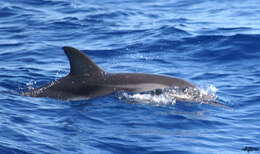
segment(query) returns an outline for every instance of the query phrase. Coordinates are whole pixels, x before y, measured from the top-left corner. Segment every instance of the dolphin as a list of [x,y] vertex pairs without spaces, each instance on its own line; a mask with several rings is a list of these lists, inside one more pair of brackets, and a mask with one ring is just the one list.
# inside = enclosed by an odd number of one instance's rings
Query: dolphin
[[[108,73],[102,69],[86,55],[82,52],[75,48],[67,46],[66,45],[63,49],[68,58],[70,65],[70,73],[66,76],[41,87],[23,93],[21,94],[25,96],[38,97],[45,97],[64,100],[68,100],[89,99],[96,97],[107,95],[112,93],[120,91],[131,92],[140,92],[155,91],[159,89],[171,88],[172,87],[177,87],[181,89],[196,88],[196,86],[182,79],[168,76],[160,75],[149,74],[139,73]],[[179,99],[182,100],[182,98]]]

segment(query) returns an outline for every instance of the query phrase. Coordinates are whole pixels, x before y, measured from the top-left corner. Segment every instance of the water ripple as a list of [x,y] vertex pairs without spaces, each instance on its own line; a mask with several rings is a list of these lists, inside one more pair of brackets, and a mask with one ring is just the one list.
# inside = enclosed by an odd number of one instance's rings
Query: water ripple
[[[0,152],[5,153],[115,153],[239,153],[245,147],[256,147],[260,144],[259,137],[259,110],[259,91],[260,79],[259,55],[260,28],[258,0],[244,1],[196,1],[185,0],[133,1],[123,0],[117,1],[107,0],[99,1],[75,0],[71,1],[59,0],[9,0],[1,2],[0,11],[0,77],[0,107],[1,132],[0,143]],[[19,92],[45,84],[66,75],[69,71],[69,63],[61,48],[66,45],[73,46],[80,49],[107,71],[112,72],[141,72],[168,75],[183,78],[201,87],[214,87],[219,90],[215,92],[218,101],[232,108],[228,109],[203,104],[185,103],[180,102],[161,105],[147,104],[140,101],[132,103],[117,99],[116,95],[111,95],[87,101],[67,102],[43,98],[34,98],[19,96]]]

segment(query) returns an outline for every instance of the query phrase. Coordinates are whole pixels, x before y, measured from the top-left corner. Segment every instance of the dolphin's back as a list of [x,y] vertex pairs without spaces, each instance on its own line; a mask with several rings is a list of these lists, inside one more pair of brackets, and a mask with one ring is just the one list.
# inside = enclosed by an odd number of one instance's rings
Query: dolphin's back
[[116,87],[121,90],[125,90],[133,92],[138,92],[151,91],[151,90],[167,88],[174,87],[184,88],[191,87],[195,87],[195,86],[182,79],[176,78],[160,75],[147,74],[139,73],[117,73],[113,74],[109,74],[107,75],[108,81]]

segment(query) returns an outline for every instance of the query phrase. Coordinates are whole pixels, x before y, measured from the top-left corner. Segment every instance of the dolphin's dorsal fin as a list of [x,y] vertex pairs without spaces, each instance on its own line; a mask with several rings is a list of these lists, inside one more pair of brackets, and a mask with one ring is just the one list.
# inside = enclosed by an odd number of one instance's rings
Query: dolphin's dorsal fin
[[70,64],[70,75],[96,75],[102,73],[104,73],[104,71],[100,68],[87,56],[80,51],[72,47],[64,46],[63,49],[69,60]]

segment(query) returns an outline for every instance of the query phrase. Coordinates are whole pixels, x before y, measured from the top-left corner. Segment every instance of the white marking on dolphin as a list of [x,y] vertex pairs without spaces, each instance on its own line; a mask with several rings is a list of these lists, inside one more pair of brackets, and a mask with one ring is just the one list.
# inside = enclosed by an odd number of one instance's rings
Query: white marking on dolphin
[[[56,81],[50,83],[39,88],[36,88],[32,90],[27,92],[23,92],[22,95],[26,96],[37,97],[45,97],[65,100],[86,99],[90,99],[96,97],[107,95],[112,93],[120,91],[131,92],[144,92],[174,87],[178,87],[180,89],[185,89],[196,88],[194,85],[182,79],[167,76],[150,74],[136,73],[110,73],[106,72],[98,66],[87,56],[80,51],[72,47],[62,47],[69,60],[70,64],[70,73],[66,76]],[[197,100],[186,100],[193,101],[197,102]],[[181,100],[184,98],[178,98]]]

